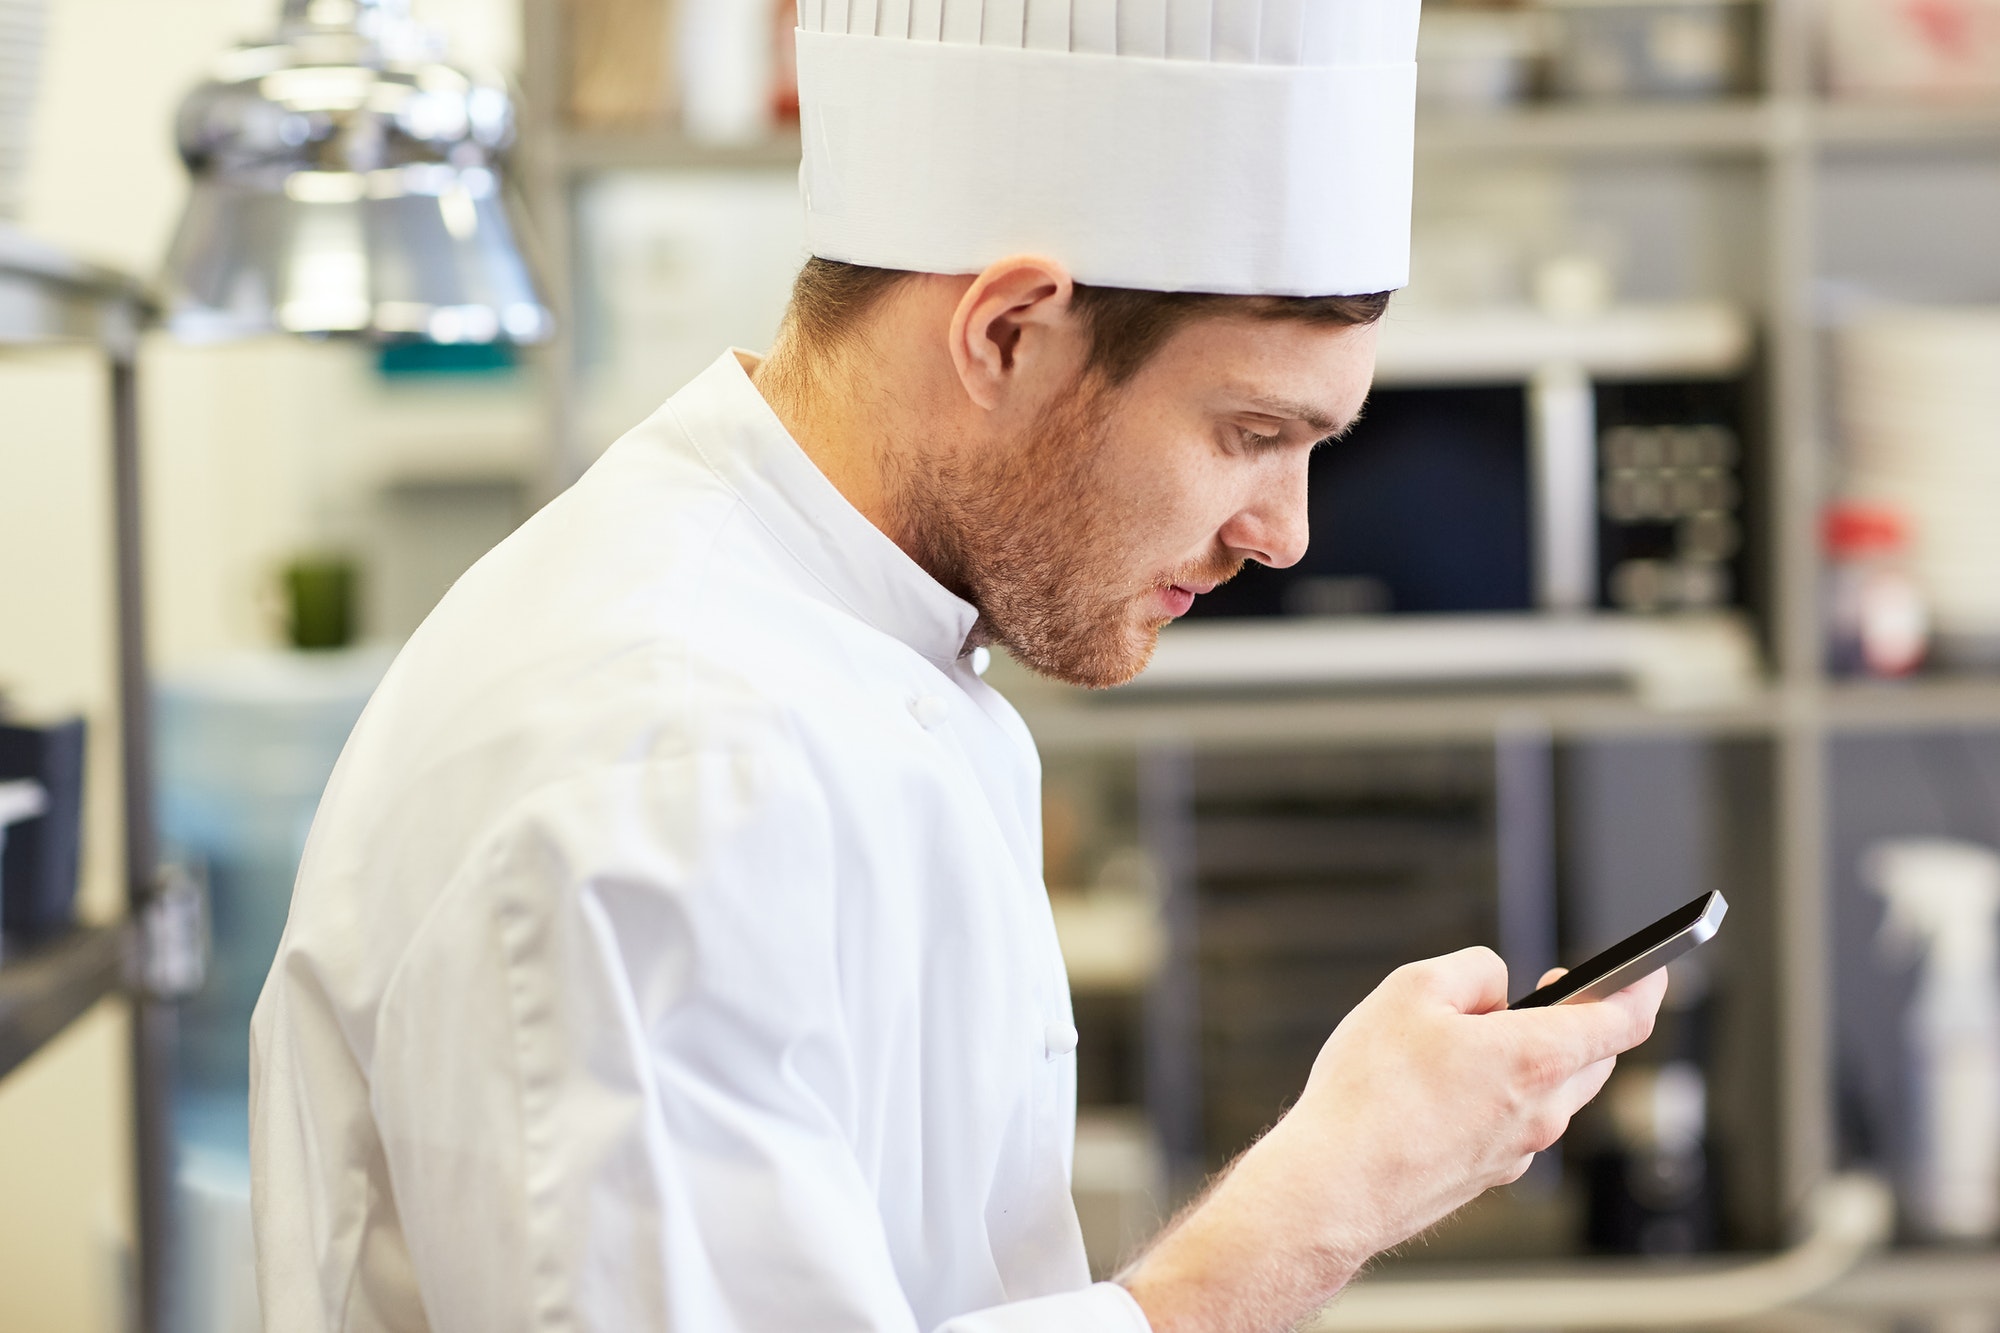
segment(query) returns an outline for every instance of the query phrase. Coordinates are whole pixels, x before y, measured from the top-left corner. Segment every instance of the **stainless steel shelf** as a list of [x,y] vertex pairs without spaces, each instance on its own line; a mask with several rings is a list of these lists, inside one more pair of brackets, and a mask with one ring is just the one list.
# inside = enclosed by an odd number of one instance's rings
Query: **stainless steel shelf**
[[1790,695],[1773,688],[1741,704],[1725,708],[1665,709],[1648,706],[1627,692],[1610,690],[1311,694],[1244,696],[1119,697],[1024,682],[1017,672],[995,672],[995,683],[1015,700],[1043,752],[1069,753],[1163,745],[1209,748],[1273,748],[1300,745],[1361,745],[1397,742],[1482,743],[1511,728],[1534,727],[1561,737],[1704,736],[1714,738],[1774,736],[1790,722],[1830,734],[2000,726],[2000,677],[1834,685],[1813,696]]
[[1420,116],[1415,139],[1419,153],[1454,154],[1499,152],[1630,155],[1636,153],[1755,155],[1776,141],[1777,118],[1771,103],[1758,99],[1734,99],[1709,102],[1667,103],[1551,103],[1478,114],[1433,114]]
[[126,934],[121,927],[82,928],[69,935],[0,959],[0,1078],[4,1078],[101,999],[119,989],[123,976]]
[[141,284],[124,275],[81,262],[0,223],[0,346],[82,342],[103,344],[130,340],[151,308],[149,296]]
[[754,170],[797,169],[802,154],[797,132],[750,144],[722,146],[697,143],[672,130],[620,131],[570,129],[562,133],[557,157],[571,177],[623,170]]
[[1947,1249],[1912,1249],[1893,1250],[1870,1258],[1812,1300],[1814,1306],[1847,1312],[1876,1311],[1895,1313],[1915,1313],[1947,1307],[2000,1307],[2000,1250],[1989,1248]]
[[[1709,104],[1547,105],[1478,114],[1424,115],[1418,122],[1416,143],[1419,152],[1448,154],[1496,151],[1576,153],[1682,152],[1743,154],[1760,152],[1772,138],[1770,107],[1753,99]],[[565,171],[576,176],[615,170],[755,169],[796,168],[801,147],[796,131],[753,144],[722,146],[695,143],[673,129],[622,131],[568,129],[562,132],[557,156]]]
[[1814,108],[1809,121],[1812,137],[1826,149],[1979,145],[2000,148],[2000,100],[1954,104],[1910,104],[1827,101]]
[[1971,726],[2000,727],[2000,676],[1934,676],[1902,681],[1838,684],[1825,691],[1824,721],[1831,731],[1929,730]]
[[[1466,1286],[1506,1303],[1576,1295],[1579,1288],[1622,1286],[1630,1295],[1613,1308],[1631,1311],[1604,1326],[1625,1329],[1707,1329],[1714,1333],[1872,1333],[1931,1326],[1943,1316],[1986,1316],[2000,1305],[2000,1250],[1974,1248],[1962,1250],[1897,1250],[1872,1254],[1820,1289],[1758,1313],[1716,1319],[1683,1309],[1695,1290],[1707,1284],[1711,1304],[1718,1283],[1740,1283],[1745,1267],[1798,1261],[1753,1251],[1645,1259],[1582,1254],[1555,1260],[1464,1261],[1424,1259],[1421,1249],[1385,1255],[1370,1265],[1369,1274],[1306,1328],[1324,1333],[1346,1329],[1448,1329],[1466,1326],[1447,1320],[1467,1313],[1452,1289]],[[1537,1321],[1523,1312],[1521,1329],[1596,1327],[1576,1320],[1573,1310],[1556,1310]],[[1473,1328],[1492,1328],[1494,1323],[1474,1316]],[[1740,1285],[1721,1300],[1742,1300]],[[1788,1276],[1767,1273],[1765,1280],[1786,1281]],[[1399,1310],[1380,1301],[1390,1293]],[[1521,1289],[1541,1287],[1532,1297]],[[1424,1313],[1440,1321],[1426,1324]]]
[[1498,113],[1421,116],[1418,123],[1417,150],[1440,154],[1505,152],[1586,155],[1681,154],[1742,157],[1806,142],[1824,149],[1981,145],[2000,147],[2000,101],[1922,104],[1815,99],[1750,98],[1715,102],[1559,104],[1531,105]]
[[[0,348],[82,343],[128,348],[151,307],[145,287],[127,276],[80,261],[0,223]],[[0,1077],[4,1077],[99,999],[117,989],[122,976],[125,934],[121,927],[89,929],[0,958]]]
[[1200,749],[1259,749],[1417,742],[1483,744],[1513,729],[1545,730],[1559,737],[1693,735],[1719,738],[1771,736],[1779,729],[1782,713],[1774,696],[1766,695],[1730,708],[1671,710],[1648,707],[1624,691],[1587,691],[1315,696],[1239,698],[1124,699],[1033,687],[1014,692],[1015,701],[1042,751],[1051,754],[1166,746]]
[[[1521,154],[1755,156],[1805,138],[1830,148],[1990,142],[2000,146],[2000,104],[1918,105],[1823,101],[1806,104],[1764,97],[1690,102],[1542,103],[1480,113],[1426,113],[1419,116],[1415,142],[1420,155],[1447,156],[1500,152]],[[696,143],[672,128],[618,131],[570,129],[561,133],[556,158],[571,176],[619,170],[742,170],[795,168],[801,157],[796,130],[751,144],[721,146]]]

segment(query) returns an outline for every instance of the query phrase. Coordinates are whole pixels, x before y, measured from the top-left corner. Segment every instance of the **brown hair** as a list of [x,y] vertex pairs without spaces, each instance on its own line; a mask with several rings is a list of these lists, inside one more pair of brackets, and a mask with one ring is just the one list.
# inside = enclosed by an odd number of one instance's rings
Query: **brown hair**
[[[1391,294],[1309,297],[1248,296],[1182,292],[1167,293],[1075,284],[1073,305],[1090,329],[1091,349],[1087,368],[1114,386],[1129,380],[1176,330],[1198,315],[1227,315],[1274,321],[1293,320],[1324,326],[1353,326],[1374,323],[1385,311]],[[830,349],[849,344],[870,312],[901,283],[915,276],[910,272],[857,265],[815,257],[808,260],[795,282],[785,322],[804,346]]]

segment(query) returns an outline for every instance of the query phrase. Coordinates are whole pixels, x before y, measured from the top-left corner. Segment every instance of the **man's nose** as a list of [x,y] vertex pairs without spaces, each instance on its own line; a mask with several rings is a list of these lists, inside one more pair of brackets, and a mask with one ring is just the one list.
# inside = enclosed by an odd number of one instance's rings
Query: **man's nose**
[[1307,469],[1303,466],[1286,469],[1281,479],[1266,482],[1217,534],[1225,545],[1244,557],[1277,569],[1295,565],[1306,552],[1309,536]]

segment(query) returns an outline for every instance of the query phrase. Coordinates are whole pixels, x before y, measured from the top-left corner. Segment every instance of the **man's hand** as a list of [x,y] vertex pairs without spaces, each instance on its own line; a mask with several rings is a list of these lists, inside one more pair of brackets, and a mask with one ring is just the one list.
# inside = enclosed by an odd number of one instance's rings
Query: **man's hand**
[[1658,972],[1606,1001],[1507,1012],[1507,976],[1499,956],[1482,947],[1401,967],[1348,1015],[1324,1045],[1297,1105],[1122,1277],[1158,1333],[1270,1333],[1293,1326],[1330,1298],[1374,1255],[1426,1229],[1490,1187],[1516,1180],[1606,1082],[1616,1056],[1649,1037],[1667,980]]

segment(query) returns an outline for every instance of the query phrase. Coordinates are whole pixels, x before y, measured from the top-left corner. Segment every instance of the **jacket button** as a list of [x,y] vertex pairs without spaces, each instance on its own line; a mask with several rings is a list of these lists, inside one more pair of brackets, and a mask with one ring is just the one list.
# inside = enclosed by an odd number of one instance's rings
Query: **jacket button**
[[1070,1022],[1058,1019],[1048,1023],[1045,1029],[1045,1045],[1048,1058],[1052,1059],[1068,1055],[1077,1048],[1079,1039],[1078,1031]]
[[933,729],[945,722],[949,714],[949,708],[945,700],[935,695],[925,694],[917,697],[910,703],[911,712],[920,725],[928,729]]

